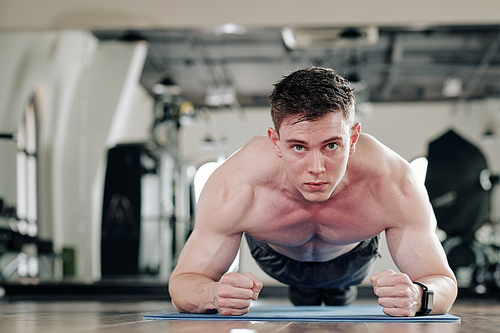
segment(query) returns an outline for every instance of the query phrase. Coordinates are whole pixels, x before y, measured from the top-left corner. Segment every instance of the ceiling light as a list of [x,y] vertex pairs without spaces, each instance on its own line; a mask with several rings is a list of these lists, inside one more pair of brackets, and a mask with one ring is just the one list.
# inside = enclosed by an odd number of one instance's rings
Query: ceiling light
[[223,25],[216,28],[215,31],[216,34],[232,34],[241,35],[245,34],[247,30],[245,27],[232,23],[228,23]]
[[182,88],[174,82],[170,73],[166,72],[163,75],[163,77],[157,84],[153,86],[153,92],[159,95],[180,95],[182,92]]
[[286,27],[281,30],[282,38],[286,46],[290,49],[299,49],[314,48],[335,47],[337,48],[344,47],[348,48],[355,47],[361,44],[375,44],[378,40],[378,28],[374,26],[368,26],[370,27],[348,28],[294,28]]
[[209,89],[205,97],[205,104],[213,106],[228,105],[232,105],[236,100],[236,95],[234,89],[230,87],[222,88]]
[[461,95],[463,90],[463,83],[461,79],[460,78],[452,77],[453,78],[448,78],[444,81],[442,91],[443,96],[448,97],[457,97]]

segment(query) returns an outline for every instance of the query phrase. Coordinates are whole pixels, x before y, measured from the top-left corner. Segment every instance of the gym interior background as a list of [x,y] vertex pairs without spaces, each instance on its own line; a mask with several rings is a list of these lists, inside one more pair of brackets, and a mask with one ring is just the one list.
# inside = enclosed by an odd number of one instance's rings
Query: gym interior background
[[[422,174],[438,216],[438,232],[459,279],[460,289],[473,294],[500,294],[500,191],[497,185],[500,163],[500,12],[498,1],[425,1],[390,6],[390,1],[358,1],[342,3],[273,1],[151,1],[131,2],[90,0],[83,3],[60,1],[6,1],[0,3],[0,280],[2,297],[75,294],[134,293],[167,298],[166,284],[177,257],[194,224],[197,193],[205,171],[215,167],[255,135],[264,134],[271,123],[267,98],[274,82],[295,69],[313,65],[330,67],[349,78],[356,88],[358,116],[363,131],[370,134],[425,171],[427,164],[419,158],[429,156],[429,170],[442,170],[444,174]],[[271,289],[281,285],[259,271],[243,245],[236,264],[243,271],[253,271]],[[395,267],[385,246],[374,270]],[[430,142],[439,148],[430,159]],[[470,156],[462,153],[469,146]]]

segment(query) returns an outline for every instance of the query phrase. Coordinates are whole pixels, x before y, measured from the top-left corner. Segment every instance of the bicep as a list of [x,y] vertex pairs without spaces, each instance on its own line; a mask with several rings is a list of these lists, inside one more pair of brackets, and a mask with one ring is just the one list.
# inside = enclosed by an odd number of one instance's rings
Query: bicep
[[425,276],[436,275],[453,275],[449,267],[445,253],[437,236],[435,231],[436,225],[434,214],[430,205],[423,200],[417,200],[413,207],[409,208],[407,214],[404,215],[395,227],[387,229],[386,234],[387,244],[392,257],[397,267],[404,273],[410,276],[413,281]]
[[199,199],[197,207],[195,227],[184,247],[179,258],[178,263],[172,276],[188,273],[203,275],[217,282],[223,274],[227,272],[238,252],[244,227],[242,222],[245,218],[248,209],[252,204],[252,192],[250,187],[243,186],[233,178],[235,167],[231,161],[227,161],[213,173],[205,185]]
[[409,275],[413,281],[423,276],[436,275],[453,275],[449,267],[445,253],[436,234],[436,219],[424,185],[414,177],[414,174],[409,170],[402,187],[403,199],[399,202],[398,211],[394,227],[387,230],[386,233],[389,250],[396,264],[401,271]]

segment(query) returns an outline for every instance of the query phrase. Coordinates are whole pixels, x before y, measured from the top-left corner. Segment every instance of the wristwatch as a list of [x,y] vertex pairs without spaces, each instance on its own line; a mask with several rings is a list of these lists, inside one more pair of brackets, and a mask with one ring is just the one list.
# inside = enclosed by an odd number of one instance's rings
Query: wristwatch
[[419,285],[422,289],[423,291],[422,296],[421,307],[419,311],[414,315],[416,316],[420,316],[427,315],[432,311],[433,303],[434,292],[430,289],[424,284],[417,282],[412,282],[415,284]]

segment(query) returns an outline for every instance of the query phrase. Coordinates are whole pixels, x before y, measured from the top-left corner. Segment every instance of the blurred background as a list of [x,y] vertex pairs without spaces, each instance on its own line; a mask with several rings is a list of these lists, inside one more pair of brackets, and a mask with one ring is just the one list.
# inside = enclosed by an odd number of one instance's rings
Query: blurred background
[[[168,297],[165,286],[184,243],[195,224],[196,201],[203,184],[212,171],[253,136],[265,133],[271,124],[268,99],[273,83],[294,70],[311,66],[331,67],[351,81],[355,88],[357,117],[363,132],[371,134],[413,164],[427,187],[438,222],[438,232],[463,294],[500,296],[500,196],[497,184],[500,165],[500,4],[496,0],[399,2],[358,0],[349,2],[264,0],[246,1],[143,1],[91,0],[83,2],[1,0],[0,13],[0,296],[124,293]],[[233,268],[256,273],[269,289],[282,287],[258,269],[244,243]],[[384,243],[375,270],[395,267]]]

